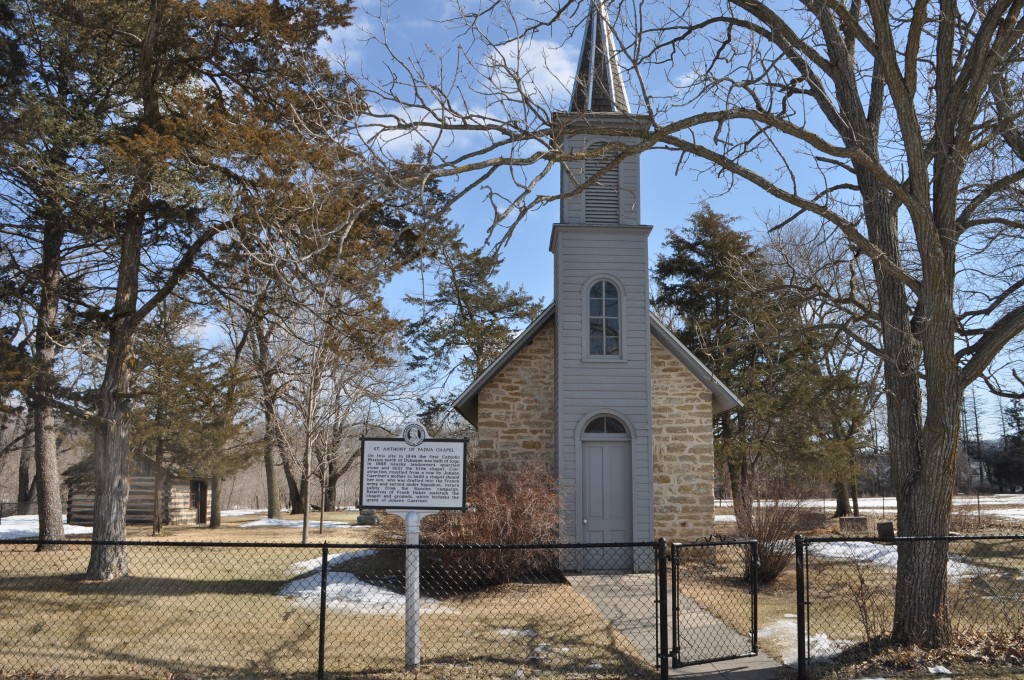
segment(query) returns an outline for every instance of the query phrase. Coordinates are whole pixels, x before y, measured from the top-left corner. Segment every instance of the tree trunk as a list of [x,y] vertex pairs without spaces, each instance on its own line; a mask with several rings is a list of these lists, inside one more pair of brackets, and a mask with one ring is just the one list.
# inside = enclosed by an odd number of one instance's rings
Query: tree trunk
[[47,405],[41,405],[35,411],[35,424],[36,438],[35,447],[37,491],[39,524],[39,538],[41,542],[38,546],[39,551],[47,548],[41,541],[59,541],[64,539],[61,481],[57,457],[56,429],[53,408]]
[[162,435],[157,437],[156,446],[154,457],[154,480],[153,499],[152,536],[158,536],[162,533],[163,515],[163,486],[164,482],[163,465],[164,440]]
[[[924,368],[930,398],[928,412],[929,422],[948,417],[946,405],[951,400],[957,404],[949,431],[956,432],[959,422],[959,402],[954,389],[947,395],[933,394],[933,376],[929,373],[923,343],[914,333],[912,321],[918,315],[939,326],[945,326],[944,320],[912,309],[903,283],[876,259],[872,263],[877,288],[878,310],[882,339],[884,380],[887,389],[886,414],[899,532],[901,536],[944,536],[948,531],[952,484],[941,479],[953,477],[948,461],[943,462],[943,446],[933,437],[926,441],[922,416],[924,400],[920,377]],[[941,646],[951,641],[952,631],[946,605],[946,541],[914,541],[899,544],[896,591],[892,638],[895,643],[912,643],[927,647]],[[898,216],[894,200],[869,172],[858,169],[858,181],[864,201],[864,215],[870,239],[892,263],[901,264]]]
[[301,483],[301,499],[300,504],[302,515],[302,533],[301,542],[304,544],[308,543],[309,533],[310,499],[310,490],[309,477],[304,474]]
[[34,452],[34,444],[35,420],[33,411],[30,407],[26,413],[25,429],[22,441],[19,459],[17,501],[19,505],[17,512],[21,514],[28,514],[27,506],[34,498],[35,484],[32,471]]
[[[96,487],[94,513],[93,544],[86,578],[108,581],[127,575],[129,571],[126,547],[122,544],[125,539],[126,503],[128,492],[129,417],[126,396],[130,392],[134,334],[137,324],[136,318],[144,213],[139,209],[122,231],[116,293],[110,322],[106,364],[104,378],[97,395],[97,424],[94,432]],[[141,200],[142,190],[137,184],[129,201],[132,206]]]
[[216,474],[211,477],[210,484],[211,493],[210,500],[209,529],[219,529],[221,525],[222,480],[220,476]]
[[[96,487],[94,510],[93,544],[86,576],[90,579],[109,581],[128,575],[129,569],[125,542],[126,502],[129,489],[128,472],[128,418],[117,398],[113,396],[113,384],[107,389],[101,390],[103,410],[102,423],[98,425],[94,436],[96,459],[95,463]],[[111,365],[116,359],[112,356],[108,364],[108,374],[112,373]]]
[[264,410],[265,425],[264,444],[264,461],[267,489],[268,518],[278,519],[282,517],[282,511],[280,489],[279,467],[276,454],[275,438],[272,433],[272,415]]
[[338,495],[338,486],[345,469],[343,465],[330,465],[328,474],[324,504],[325,508],[329,510],[336,510],[340,502]]
[[836,481],[835,485],[836,509],[834,517],[848,517],[851,513],[848,490],[845,483]]
[[854,516],[860,516],[859,505],[859,488],[856,476],[851,486],[852,507]]
[[753,537],[754,532],[753,509],[753,501],[747,478],[745,462],[731,460],[727,463],[730,479],[730,486],[733,498],[734,514],[736,518],[737,530],[740,536],[747,537]]
[[294,472],[290,464],[285,460],[282,467],[284,474],[289,494],[289,501],[290,513],[295,514],[302,511],[303,505],[303,493],[299,478]]
[[40,266],[38,305],[36,311],[35,347],[35,373],[29,388],[29,400],[34,416],[36,470],[40,549],[44,549],[43,541],[64,540],[62,514],[61,483],[57,451],[57,437],[52,399],[55,382],[54,376],[56,347],[53,337],[53,329],[58,313],[61,272],[61,251],[65,230],[60,226],[49,223],[44,226]]

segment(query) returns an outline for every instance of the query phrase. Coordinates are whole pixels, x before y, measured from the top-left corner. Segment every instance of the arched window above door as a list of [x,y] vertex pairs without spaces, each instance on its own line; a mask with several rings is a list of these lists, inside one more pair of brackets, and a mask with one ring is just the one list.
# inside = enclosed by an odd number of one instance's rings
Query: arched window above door
[[623,423],[615,417],[609,416],[598,416],[590,421],[586,426],[584,430],[584,434],[628,434],[628,431]]

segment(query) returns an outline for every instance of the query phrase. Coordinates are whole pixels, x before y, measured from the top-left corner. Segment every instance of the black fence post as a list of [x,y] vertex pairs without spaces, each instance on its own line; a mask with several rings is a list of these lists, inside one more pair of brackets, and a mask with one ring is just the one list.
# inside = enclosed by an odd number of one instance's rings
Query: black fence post
[[752,653],[758,654],[758,607],[759,585],[759,559],[758,544],[756,540],[751,542],[750,546],[751,604],[751,631]]
[[318,680],[323,680],[325,668],[325,644],[326,618],[328,569],[329,556],[328,553],[328,546],[325,542],[322,547],[321,574],[320,603],[319,639],[318,662],[318,669],[317,676]]
[[659,601],[659,648],[660,656],[659,663],[661,680],[667,680],[669,676],[669,660],[670,654],[668,646],[668,613],[667,590],[667,560],[666,549],[667,543],[665,538],[660,538],[657,543],[658,580],[659,591],[658,595]]
[[672,668],[677,667],[680,656],[679,637],[679,615],[680,607],[678,591],[679,591],[679,544],[673,544],[671,553],[672,565],[672,654]]
[[806,611],[804,570],[805,566],[805,546],[804,537],[799,534],[795,537],[796,545],[796,579],[797,601],[797,628],[798,676],[799,680],[805,680],[807,676],[806,641],[806,624],[805,615]]

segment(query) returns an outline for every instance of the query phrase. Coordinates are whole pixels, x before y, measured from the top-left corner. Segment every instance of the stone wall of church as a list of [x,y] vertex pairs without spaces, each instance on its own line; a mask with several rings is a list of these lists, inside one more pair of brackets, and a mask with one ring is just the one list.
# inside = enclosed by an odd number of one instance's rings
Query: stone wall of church
[[556,473],[556,460],[554,450],[554,324],[550,322],[537,333],[532,342],[521,350],[488,385],[481,390],[478,397],[478,434],[477,459],[487,471],[505,472],[517,470],[527,462],[541,458],[552,473]]
[[673,541],[694,540],[708,535],[713,531],[714,511],[714,465],[711,392],[653,336],[651,344],[654,496],[654,535]]

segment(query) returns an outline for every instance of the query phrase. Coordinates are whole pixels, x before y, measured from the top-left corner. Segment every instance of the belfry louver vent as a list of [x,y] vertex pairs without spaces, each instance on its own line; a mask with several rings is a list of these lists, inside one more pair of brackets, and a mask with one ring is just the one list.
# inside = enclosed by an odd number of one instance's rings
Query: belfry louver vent
[[[620,220],[619,201],[619,167],[617,163],[603,174],[595,184],[585,190],[584,196],[585,218],[586,223],[605,224],[618,224]],[[598,173],[614,158],[614,154],[607,154],[600,157],[586,160],[584,166],[585,175],[588,179]]]

